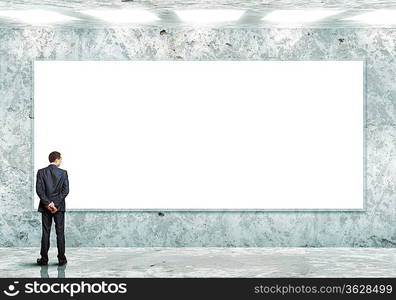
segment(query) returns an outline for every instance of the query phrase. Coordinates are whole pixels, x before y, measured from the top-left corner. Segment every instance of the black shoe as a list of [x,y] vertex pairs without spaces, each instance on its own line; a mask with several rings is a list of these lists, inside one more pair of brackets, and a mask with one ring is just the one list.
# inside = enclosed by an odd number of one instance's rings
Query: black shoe
[[48,261],[43,260],[43,258],[38,258],[37,260],[37,264],[40,265],[48,265]]
[[58,262],[58,266],[62,266],[66,264],[67,264],[67,260],[65,259],[66,260],[61,260]]

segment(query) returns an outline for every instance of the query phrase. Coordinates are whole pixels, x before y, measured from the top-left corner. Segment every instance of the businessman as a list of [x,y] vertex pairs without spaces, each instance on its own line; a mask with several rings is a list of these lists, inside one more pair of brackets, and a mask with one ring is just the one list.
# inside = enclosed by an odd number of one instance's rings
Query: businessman
[[62,161],[61,153],[54,151],[49,154],[49,160],[50,164],[46,167],[38,170],[36,184],[36,191],[40,199],[38,211],[42,213],[42,226],[41,253],[41,258],[37,259],[37,264],[42,265],[48,265],[48,252],[50,245],[50,233],[52,222],[52,218],[54,219],[57,239],[58,259],[58,266],[66,265],[67,261],[65,254],[64,219],[65,207],[65,199],[69,192],[69,183],[67,171],[59,167]]

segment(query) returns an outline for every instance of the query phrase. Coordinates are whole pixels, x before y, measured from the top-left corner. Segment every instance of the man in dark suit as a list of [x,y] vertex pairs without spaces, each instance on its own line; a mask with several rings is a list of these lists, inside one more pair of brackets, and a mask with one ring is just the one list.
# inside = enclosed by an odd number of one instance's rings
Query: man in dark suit
[[52,217],[54,219],[57,238],[58,260],[58,265],[65,265],[67,261],[65,254],[64,220],[64,213],[66,208],[65,203],[65,198],[69,192],[69,184],[67,171],[59,167],[62,161],[61,153],[54,151],[49,154],[50,165],[37,171],[36,191],[40,199],[38,211],[42,213],[42,226],[41,253],[41,258],[37,259],[37,264],[42,265],[48,265],[48,252],[50,245],[50,233],[52,222]]

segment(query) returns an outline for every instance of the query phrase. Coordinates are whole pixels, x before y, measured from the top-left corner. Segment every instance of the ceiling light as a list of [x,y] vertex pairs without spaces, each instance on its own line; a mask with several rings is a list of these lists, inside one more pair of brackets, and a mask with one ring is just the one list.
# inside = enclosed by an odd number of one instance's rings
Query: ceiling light
[[245,11],[243,10],[218,9],[193,9],[189,10],[177,10],[175,11],[177,15],[182,21],[186,22],[201,23],[222,22],[237,21]]
[[343,20],[360,22],[364,23],[373,24],[396,24],[396,10],[389,10],[381,9],[383,10],[379,10],[368,12],[361,14],[345,18]]
[[93,17],[98,18],[110,23],[137,23],[150,22],[160,20],[156,15],[152,13],[142,9],[105,9],[107,10],[101,9],[94,9],[88,10],[80,11],[81,13],[89,15]]
[[41,9],[31,9],[27,10],[0,10],[0,17],[12,18],[25,23],[38,24],[63,22],[75,20],[80,20],[77,18],[72,17],[56,12],[43,10]]
[[318,21],[324,18],[343,12],[339,10],[318,9],[313,10],[276,10],[268,14],[261,19],[269,22],[280,23],[306,23]]

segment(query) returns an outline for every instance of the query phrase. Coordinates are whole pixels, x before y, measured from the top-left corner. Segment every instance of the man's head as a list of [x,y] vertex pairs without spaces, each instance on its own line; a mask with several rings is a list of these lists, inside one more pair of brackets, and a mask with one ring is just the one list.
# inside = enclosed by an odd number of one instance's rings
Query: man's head
[[58,167],[59,167],[62,161],[62,158],[60,153],[56,151],[54,151],[49,154],[49,162],[56,165]]

